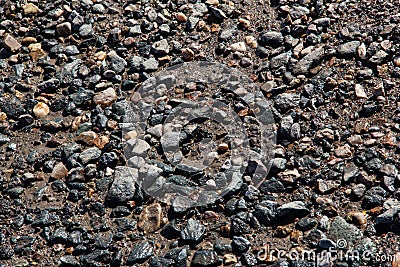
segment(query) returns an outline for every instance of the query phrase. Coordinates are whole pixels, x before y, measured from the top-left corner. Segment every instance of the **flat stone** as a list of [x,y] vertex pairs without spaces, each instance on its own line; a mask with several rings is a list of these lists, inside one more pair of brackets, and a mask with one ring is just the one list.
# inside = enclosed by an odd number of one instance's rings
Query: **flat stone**
[[190,241],[196,243],[200,242],[203,239],[205,231],[205,226],[203,225],[198,221],[191,218],[192,219],[189,219],[186,226],[181,232],[181,238],[186,241]]
[[27,15],[38,14],[36,13],[40,12],[40,10],[35,4],[31,3],[28,3],[23,6],[23,8],[24,14]]
[[72,28],[72,27],[70,22],[66,22],[59,24],[56,26],[56,30],[58,34],[58,35],[63,36],[69,36],[71,34]]
[[144,261],[153,255],[154,251],[153,246],[148,241],[144,241],[139,243],[135,244],[130,253],[127,260],[127,264],[131,265],[135,263],[140,263]]
[[358,84],[356,84],[355,87],[355,93],[358,98],[367,98],[366,92],[365,91],[362,85]]
[[192,261],[191,266],[198,267],[209,267],[218,266],[220,261],[216,252],[212,250],[199,250],[201,251],[196,251],[193,257]]
[[117,100],[117,96],[116,92],[113,88],[109,88],[105,90],[97,93],[93,96],[93,100],[97,105],[106,106],[106,107],[110,106]]
[[115,170],[114,176],[114,180],[108,192],[107,196],[107,200],[113,204],[126,204],[127,201],[132,199],[135,193],[136,188],[135,184],[138,177],[138,170],[136,169],[122,166],[118,166]]
[[4,40],[4,45],[10,49],[12,51],[10,52],[15,52],[19,50],[22,46],[16,39],[9,34],[7,34]]
[[54,167],[50,176],[55,179],[60,179],[64,178],[68,176],[68,170],[62,162],[59,163],[54,166]]
[[161,215],[162,210],[161,209],[161,205],[158,203],[154,203],[154,204],[146,206],[141,213],[139,218],[138,225],[138,229],[149,233],[157,231],[160,227],[161,223]]
[[34,115],[38,118],[41,118],[47,116],[49,114],[50,110],[47,104],[43,103],[44,102],[40,102],[34,106],[33,111]]

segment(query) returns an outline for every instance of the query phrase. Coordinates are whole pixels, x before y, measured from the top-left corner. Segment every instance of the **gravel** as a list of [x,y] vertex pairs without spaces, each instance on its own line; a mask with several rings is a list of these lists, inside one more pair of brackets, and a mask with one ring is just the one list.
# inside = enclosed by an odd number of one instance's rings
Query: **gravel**
[[[400,213],[399,138],[400,129],[399,88],[400,68],[399,7],[396,1],[333,1],[329,0],[275,1],[162,0],[146,1],[0,1],[0,266],[254,266],[315,266],[315,262],[274,258],[270,261],[260,259],[259,253],[268,243],[270,249],[305,251],[321,252],[337,247],[345,239],[346,248],[389,256],[398,253]],[[187,205],[195,203],[198,193],[189,194],[188,187],[198,183],[214,189],[228,178],[210,179],[212,172],[221,166],[225,169],[234,150],[229,142],[232,134],[214,127],[211,122],[183,128],[180,134],[163,135],[170,128],[164,124],[173,108],[184,101],[208,95],[232,107],[245,127],[252,147],[261,145],[253,115],[235,95],[208,88],[207,83],[174,87],[177,76],[169,75],[144,82],[160,71],[184,62],[205,61],[220,63],[239,70],[260,88],[265,99],[270,103],[277,135],[274,158],[263,163],[253,153],[244,174],[222,199],[203,207],[179,208],[164,204],[140,189],[145,185],[155,192],[177,190],[187,196],[176,201]],[[121,130],[135,128],[124,124],[131,103],[150,110],[147,98],[131,99],[132,93],[143,85],[148,92],[158,92],[157,105],[142,132]],[[202,139],[211,138],[218,149],[207,154],[213,165],[205,174],[199,168],[183,163],[177,169],[165,159],[178,140],[184,154],[194,160],[204,147]],[[337,259],[333,266],[399,266],[399,261],[380,262],[373,256],[370,260]],[[256,168],[263,169],[259,184],[254,184],[252,175]],[[162,152],[166,164],[152,161]],[[172,152],[175,162],[182,156]],[[318,266],[329,266],[329,262],[320,262]],[[229,86],[237,87],[233,78]]]

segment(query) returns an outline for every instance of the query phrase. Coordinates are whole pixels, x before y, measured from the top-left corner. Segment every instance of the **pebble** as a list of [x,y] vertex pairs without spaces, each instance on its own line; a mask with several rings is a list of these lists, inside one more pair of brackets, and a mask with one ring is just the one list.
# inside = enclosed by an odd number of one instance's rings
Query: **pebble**
[[59,163],[54,166],[54,167],[50,176],[55,179],[62,179],[68,176],[68,170],[62,162]]
[[41,11],[40,10],[35,4],[31,3],[28,3],[23,6],[23,10],[25,15],[32,15],[36,14]]
[[139,219],[138,224],[138,228],[143,231],[149,233],[151,233],[157,231],[160,227],[162,219],[161,215],[162,215],[161,205],[158,203],[154,203],[154,204],[146,206],[141,213]]
[[127,264],[132,265],[136,263],[141,263],[153,255],[154,251],[153,246],[150,242],[146,241],[142,241],[134,245],[130,252],[130,253],[127,259]]
[[237,52],[246,52],[246,46],[244,42],[240,42],[232,44],[231,43],[230,47],[232,51]]
[[189,219],[186,226],[185,227],[181,232],[181,238],[185,241],[189,242],[198,243],[204,238],[205,230],[206,229],[204,225],[203,225],[198,221],[194,219]]
[[56,30],[59,36],[69,36],[71,34],[72,30],[72,26],[70,22],[66,22],[59,24],[56,26]]
[[368,98],[364,89],[362,85],[358,84],[356,84],[355,87],[355,93],[358,98]]
[[220,260],[216,252],[212,250],[200,250],[195,252],[191,263],[191,266],[198,267],[207,267],[205,266],[215,267],[219,265],[220,261]]
[[19,50],[22,46],[14,37],[9,34],[7,34],[4,39],[4,45],[7,47],[12,51],[10,52],[15,52]]
[[44,117],[48,115],[50,111],[50,109],[47,104],[43,103],[44,102],[39,102],[39,103],[35,105],[33,109],[33,114],[34,112],[35,117],[40,118]]
[[105,106],[107,107],[112,105],[117,99],[117,95],[115,89],[111,88],[109,88],[105,90],[97,93],[93,96],[93,101],[98,105]]

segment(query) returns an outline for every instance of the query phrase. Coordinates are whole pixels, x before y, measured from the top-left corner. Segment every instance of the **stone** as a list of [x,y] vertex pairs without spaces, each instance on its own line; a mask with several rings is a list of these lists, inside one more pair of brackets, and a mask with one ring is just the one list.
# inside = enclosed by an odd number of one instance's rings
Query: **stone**
[[19,50],[22,46],[14,37],[9,34],[7,34],[4,39],[4,45],[12,51],[10,52],[15,52]]
[[189,48],[183,48],[181,51],[182,58],[187,61],[190,61],[194,59],[195,53]]
[[309,209],[305,206],[304,202],[300,201],[295,201],[288,203],[284,204],[277,209],[276,220],[278,224],[285,224],[292,223],[296,218],[300,218],[304,217],[310,213]]
[[341,158],[345,158],[350,157],[352,156],[352,152],[349,146],[348,145],[344,145],[339,147],[334,150],[336,156]]
[[134,247],[132,248],[127,260],[127,265],[132,265],[136,263],[141,263],[152,256],[154,252],[153,245],[151,244],[147,241],[143,241],[134,245]]
[[0,134],[0,145],[3,145],[9,143],[11,141],[10,138],[9,138],[6,136],[2,134]]
[[200,222],[196,220],[191,218],[192,219],[189,219],[186,226],[181,232],[181,238],[185,241],[189,242],[198,243],[203,239],[205,231],[205,226],[200,223]]
[[361,44],[360,41],[353,41],[349,42],[342,44],[338,46],[337,53],[342,56],[352,55],[356,55],[357,49],[360,45]]
[[25,15],[32,15],[36,14],[41,11],[40,10],[35,4],[31,3],[28,3],[23,6],[23,10]]
[[284,40],[282,33],[274,31],[270,31],[272,32],[267,32],[262,35],[260,40],[261,44],[273,47],[277,47],[282,45]]
[[144,208],[139,217],[138,226],[137,224],[138,229],[139,229],[145,232],[150,233],[157,231],[160,227],[162,218],[162,213],[161,206],[158,202],[153,204],[149,205]]
[[117,99],[117,95],[115,89],[111,88],[109,88],[105,90],[97,93],[93,96],[93,100],[95,104],[105,107],[111,106]]
[[95,144],[96,143],[98,139],[98,135],[95,132],[91,131],[84,131],[86,132],[82,132],[76,139],[78,141],[80,141],[90,146]]
[[321,61],[325,55],[324,47],[320,47],[320,48],[315,49],[311,52],[298,61],[294,66],[292,70],[293,73],[298,75],[299,74],[309,74],[310,69],[314,67],[321,62]]
[[107,54],[107,57],[110,64],[109,65],[110,69],[114,71],[119,74],[124,72],[125,69],[127,65],[127,62],[114,51],[112,51]]
[[162,39],[162,40],[155,42],[152,46],[152,50],[155,55],[160,56],[167,55],[169,53],[170,49],[170,47],[167,40],[166,39]]
[[157,60],[153,58],[149,58],[151,59],[146,60],[141,63],[141,67],[144,71],[149,72],[156,71],[158,68],[159,64]]
[[127,158],[131,158],[135,156],[146,156],[147,152],[150,148],[150,145],[145,141],[141,139],[132,138],[127,141],[127,144],[128,146],[125,151],[126,151],[126,155],[125,155]]
[[194,255],[190,266],[197,267],[215,267],[219,265],[220,261],[216,252],[212,250],[198,250],[200,251],[196,251]]
[[55,179],[62,179],[68,176],[68,170],[65,165],[61,162],[57,164],[54,167],[50,176]]
[[113,204],[126,204],[127,201],[132,199],[135,193],[136,188],[135,183],[138,177],[138,169],[121,166],[118,166],[115,170],[114,176],[114,180],[108,192],[106,200]]
[[65,37],[70,35],[72,31],[72,26],[70,22],[65,22],[60,24],[59,23],[56,27],[57,35]]
[[230,49],[235,52],[246,52],[246,46],[244,42],[237,42],[239,43],[235,43],[230,45]]
[[39,102],[39,103],[35,105],[33,109],[33,114],[34,112],[35,117],[40,118],[44,117],[48,115],[50,111],[50,109],[47,104],[43,103],[44,102]]
[[87,149],[80,153],[79,155],[79,159],[81,163],[85,165],[88,163],[100,158],[101,154],[101,150],[100,149],[96,147],[92,147],[92,148]]
[[358,84],[356,84],[355,87],[355,93],[358,98],[366,98],[364,99],[368,98],[364,89],[362,85]]
[[361,231],[355,226],[351,224],[347,223],[345,219],[339,216],[338,216],[333,219],[333,220],[330,226],[329,232],[328,234],[329,238],[335,241],[336,242],[339,240],[345,240],[348,246],[352,247],[357,241],[361,239],[363,235]]

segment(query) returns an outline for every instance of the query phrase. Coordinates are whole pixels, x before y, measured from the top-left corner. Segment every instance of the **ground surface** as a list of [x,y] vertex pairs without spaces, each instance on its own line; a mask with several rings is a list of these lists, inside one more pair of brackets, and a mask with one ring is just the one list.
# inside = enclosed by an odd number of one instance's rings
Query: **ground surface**
[[[265,266],[400,266],[400,259],[392,259],[400,248],[400,178],[399,174],[400,92],[400,7],[397,1],[324,1],[320,0],[278,1],[167,0],[117,1],[0,1],[0,266]],[[181,211],[148,196],[120,173],[127,160],[124,154],[123,139],[122,126],[127,101],[143,81],[170,66],[192,61],[207,61],[224,64],[245,73],[260,88],[271,105],[277,131],[277,146],[266,181],[257,190],[251,183],[249,169],[237,188],[213,204]],[[210,138],[217,146],[229,141],[223,129],[211,122],[203,121],[195,129],[187,127],[180,143],[185,156],[195,160],[203,149],[202,138]],[[167,165],[151,169],[141,168],[138,174],[150,179],[162,177],[176,184],[206,183],[209,176],[202,173],[190,176]],[[337,257],[333,264],[327,258],[301,259],[302,251],[322,254],[333,249],[360,253],[360,257]],[[153,158],[166,159],[159,153],[160,141],[156,133],[148,129],[146,140]],[[253,116],[244,107],[229,99],[229,93],[215,96],[227,101],[245,122]],[[203,93],[203,87],[189,84],[181,91],[174,89],[176,94],[192,99]],[[161,125],[169,109],[160,107],[149,120],[149,128]],[[221,167],[232,152],[230,147],[219,152],[210,173]],[[275,253],[268,260],[262,256],[265,244]],[[258,138],[253,136],[250,142],[256,148]],[[290,257],[289,251],[297,251],[299,257]]]

